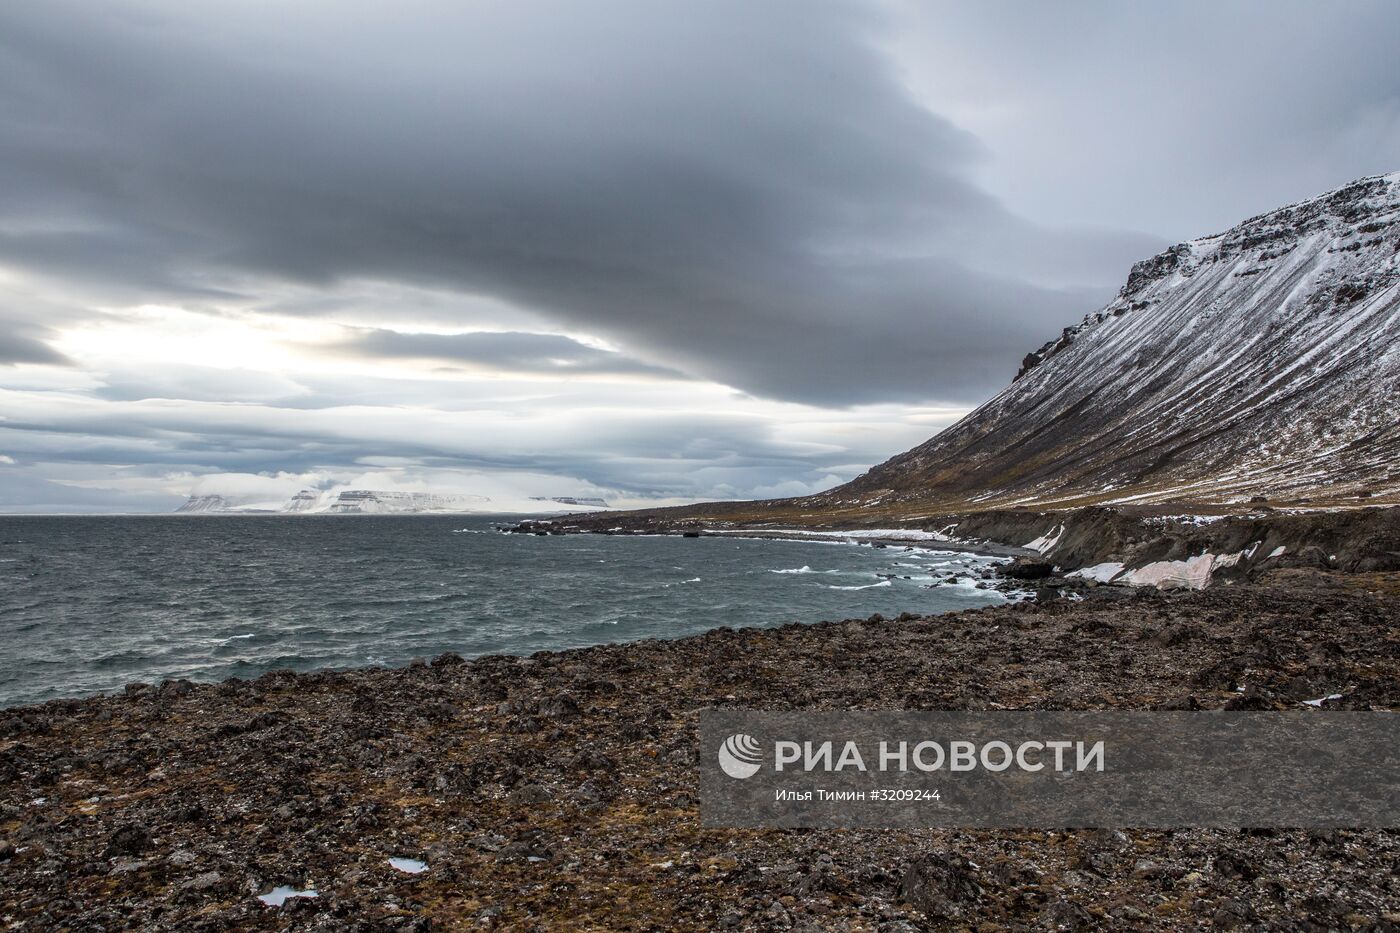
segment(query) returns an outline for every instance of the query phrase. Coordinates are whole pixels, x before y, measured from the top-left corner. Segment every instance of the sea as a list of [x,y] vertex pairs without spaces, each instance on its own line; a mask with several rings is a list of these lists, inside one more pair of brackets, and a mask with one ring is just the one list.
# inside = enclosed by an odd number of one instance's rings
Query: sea
[[444,515],[176,515],[168,516],[0,516],[0,707],[118,691],[130,682],[185,678],[198,682],[255,677],[274,669],[306,670],[399,665],[451,651],[466,657],[556,650],[631,640],[682,637],[718,627],[761,627],[902,612],[935,613],[1000,603],[1008,597],[975,584],[994,558],[965,553],[841,541],[706,537],[507,534],[498,529],[515,517]]

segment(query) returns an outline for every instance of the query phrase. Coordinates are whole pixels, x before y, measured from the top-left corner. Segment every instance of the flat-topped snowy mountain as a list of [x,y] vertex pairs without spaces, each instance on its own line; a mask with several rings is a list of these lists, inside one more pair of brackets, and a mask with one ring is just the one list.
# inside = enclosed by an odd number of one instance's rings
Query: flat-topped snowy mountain
[[193,495],[176,511],[187,513],[331,513],[354,514],[444,512],[491,512],[491,498],[484,496],[474,495],[368,490],[338,490],[332,491],[302,490],[290,499],[283,501],[255,501],[220,495]]
[[211,494],[194,494],[176,511],[183,513],[245,513],[346,514],[564,512],[608,508],[607,504],[602,498],[562,496],[552,497],[534,496],[523,499],[512,496],[508,501],[496,500],[484,495],[351,489],[328,490],[303,489],[289,499],[268,501],[245,497]]
[[1005,390],[948,430],[829,493],[793,502],[805,508],[847,510],[851,508],[1057,506],[1177,501],[1230,504],[1261,496],[1276,502],[1330,504],[1400,497],[1400,179],[1400,173],[1362,179],[1333,192],[1251,219],[1224,233],[1183,243],[1135,266],[1116,299],[1028,356],[1016,378]]

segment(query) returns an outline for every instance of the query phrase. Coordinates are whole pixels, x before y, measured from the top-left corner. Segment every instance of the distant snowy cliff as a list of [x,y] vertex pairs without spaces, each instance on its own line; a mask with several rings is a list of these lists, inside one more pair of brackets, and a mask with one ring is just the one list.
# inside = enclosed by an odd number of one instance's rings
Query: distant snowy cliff
[[305,489],[284,501],[255,501],[220,495],[192,495],[177,511],[183,513],[245,513],[335,514],[472,513],[509,512],[547,510],[556,512],[576,508],[607,508],[603,499],[571,497],[530,497],[527,503],[500,503],[481,495],[365,490],[343,490],[321,491]]
[[1331,193],[1250,219],[1225,233],[1183,243],[1135,266],[1115,300],[1027,356],[1012,385],[963,420],[914,450],[895,457],[841,488],[801,501],[808,508],[992,507],[1148,503],[1169,501],[1244,502],[1256,496],[1306,505],[1400,497],[1400,173],[1363,179]]

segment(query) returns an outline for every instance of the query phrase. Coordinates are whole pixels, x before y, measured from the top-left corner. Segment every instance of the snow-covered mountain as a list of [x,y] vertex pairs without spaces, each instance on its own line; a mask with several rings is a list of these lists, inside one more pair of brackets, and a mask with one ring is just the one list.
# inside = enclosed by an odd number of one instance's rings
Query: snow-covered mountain
[[476,495],[438,494],[419,492],[391,492],[368,490],[345,490],[323,498],[319,507],[313,510],[334,513],[382,513],[487,511],[491,501],[488,497]]
[[343,490],[321,491],[304,489],[286,501],[256,501],[220,495],[193,495],[176,511],[190,513],[364,513],[491,512],[491,499],[485,496],[372,490]]
[[603,509],[609,508],[608,503],[601,497],[553,496],[530,496],[531,501],[536,502],[557,504],[561,505]]
[[481,495],[351,489],[323,491],[303,489],[287,500],[266,501],[228,495],[194,494],[176,511],[184,513],[287,513],[310,514],[479,513],[549,511],[555,512],[608,507],[603,499],[572,497],[531,497],[523,501],[516,497],[507,502],[494,501],[489,497]]
[[1005,390],[948,430],[827,494],[797,501],[806,509],[906,511],[934,507],[1058,506],[1165,502],[1235,503],[1261,495],[1274,502],[1329,504],[1400,496],[1400,178],[1400,173],[1363,179],[1332,192],[1249,220],[1224,233],[1183,243],[1135,266],[1116,299],[1025,358],[1021,372]]
[[[191,495],[176,511],[182,513],[213,513],[245,510],[244,506],[235,499],[221,495]],[[267,511],[267,509],[247,509],[253,511]]]

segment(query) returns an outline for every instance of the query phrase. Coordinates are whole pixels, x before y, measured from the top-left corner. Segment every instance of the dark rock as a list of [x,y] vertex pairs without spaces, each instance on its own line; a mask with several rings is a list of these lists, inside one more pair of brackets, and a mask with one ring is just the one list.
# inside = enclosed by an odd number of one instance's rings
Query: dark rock
[[135,824],[127,824],[116,829],[108,837],[106,851],[107,857],[120,856],[135,856],[143,853],[151,848],[153,841],[149,830],[143,826]]
[[1046,561],[1023,557],[1018,557],[1008,565],[1004,566],[1001,570],[1002,575],[1013,579],[1030,580],[1041,579],[1051,576],[1054,571],[1054,565]]
[[542,716],[554,719],[570,719],[579,716],[582,711],[579,703],[572,695],[566,692],[562,692],[546,698],[540,705],[538,713]]
[[532,805],[546,802],[551,800],[553,796],[549,790],[540,784],[525,784],[514,790],[510,796],[512,803],[519,805]]
[[901,900],[930,915],[943,915],[946,904],[954,905],[974,901],[981,896],[982,891],[970,862],[961,856],[936,853],[918,857],[907,868],[900,882],[898,894]]
[[1095,929],[1098,925],[1096,918],[1081,905],[1071,901],[1061,900],[1050,904],[1041,911],[1039,918],[1040,926],[1045,929],[1069,931]]
[[1262,689],[1256,685],[1250,683],[1239,695],[1228,700],[1223,707],[1226,711],[1271,710],[1276,709],[1278,705],[1272,693]]
[[1243,900],[1232,898],[1224,901],[1215,911],[1212,917],[1214,928],[1228,930],[1251,924],[1258,919],[1254,910]]
[[1174,623],[1163,628],[1154,635],[1151,640],[1154,645],[1164,648],[1174,647],[1188,642],[1200,635],[1200,630],[1193,625]]

